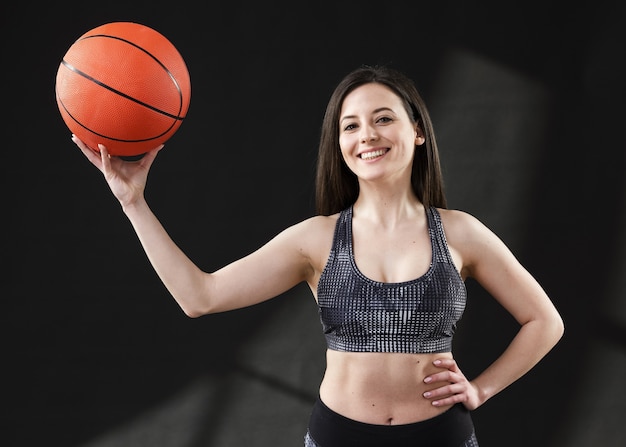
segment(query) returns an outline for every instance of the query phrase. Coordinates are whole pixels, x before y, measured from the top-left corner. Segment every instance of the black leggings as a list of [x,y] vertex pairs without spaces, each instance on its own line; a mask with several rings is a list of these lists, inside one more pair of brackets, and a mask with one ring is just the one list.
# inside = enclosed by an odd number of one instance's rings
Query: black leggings
[[318,398],[313,407],[305,440],[305,447],[478,447],[470,412],[461,404],[456,404],[444,413],[430,419],[414,423],[398,425],[378,425],[365,423],[353,420],[339,414],[330,409]]

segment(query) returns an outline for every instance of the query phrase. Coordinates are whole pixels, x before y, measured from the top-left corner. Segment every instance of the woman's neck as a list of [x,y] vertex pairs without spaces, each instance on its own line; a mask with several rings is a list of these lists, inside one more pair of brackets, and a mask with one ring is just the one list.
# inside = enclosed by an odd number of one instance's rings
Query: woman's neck
[[353,215],[357,218],[361,218],[369,220],[374,223],[380,224],[386,227],[393,227],[407,219],[415,219],[418,215],[423,214],[423,208],[422,204],[411,189],[394,190],[381,188],[371,188],[361,184],[359,195],[353,206]]

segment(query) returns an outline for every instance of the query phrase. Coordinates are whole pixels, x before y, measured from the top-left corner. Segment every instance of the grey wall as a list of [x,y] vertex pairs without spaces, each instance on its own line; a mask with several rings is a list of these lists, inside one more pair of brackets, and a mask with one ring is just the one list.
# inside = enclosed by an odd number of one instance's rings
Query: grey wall
[[[202,5],[192,2],[66,2],[35,6],[19,3],[2,6],[4,112],[3,173],[3,342],[5,346],[4,445],[107,447],[301,446],[308,415],[324,370],[324,344],[313,298],[304,286],[252,308],[192,320],[185,317],[154,274],[131,228],[97,170],[76,149],[55,105],[54,80],[60,59],[78,35],[110,21],[138,21],[159,30],[177,46],[188,64],[192,81],[192,100],[187,120],[156,159],[146,193],[153,208],[177,243],[203,268],[211,270],[253,250],[283,228],[313,214],[313,175],[318,134],[325,105],[336,82],[348,71],[362,64],[390,63],[412,75],[428,102],[438,135],[450,206],[473,213],[500,235],[546,289],[565,318],[566,337],[533,371],[473,413],[481,447],[518,446],[577,447],[616,446],[626,435],[623,423],[626,363],[625,328],[626,221],[624,127],[624,7],[605,0],[582,6],[557,6],[547,2],[468,2],[344,3],[286,3],[235,2]],[[469,305],[455,341],[456,355],[467,375],[477,374],[504,348],[516,329],[512,319],[471,281]]]

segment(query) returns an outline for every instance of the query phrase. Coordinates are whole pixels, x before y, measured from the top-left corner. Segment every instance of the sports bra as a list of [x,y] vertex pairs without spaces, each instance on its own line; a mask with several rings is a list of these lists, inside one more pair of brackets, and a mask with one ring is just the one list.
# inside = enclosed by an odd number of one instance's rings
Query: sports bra
[[467,294],[464,282],[452,261],[438,210],[434,207],[426,208],[428,228],[432,249],[432,258],[428,271],[419,278],[399,283],[388,283],[371,280],[358,269],[354,257],[352,231],[352,205],[340,213],[336,225],[329,258],[319,280],[317,289],[319,314],[328,349],[339,351],[360,352],[421,353],[450,352],[457,323],[464,312]]

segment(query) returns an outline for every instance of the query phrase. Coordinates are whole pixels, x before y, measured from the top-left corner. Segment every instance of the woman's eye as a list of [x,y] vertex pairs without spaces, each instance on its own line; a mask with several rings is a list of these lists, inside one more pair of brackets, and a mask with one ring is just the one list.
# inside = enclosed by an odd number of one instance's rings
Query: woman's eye
[[349,124],[344,127],[344,131],[348,131],[353,130],[357,127],[356,124]]
[[380,123],[386,123],[392,121],[392,119],[390,117],[384,116],[379,118],[376,121]]

